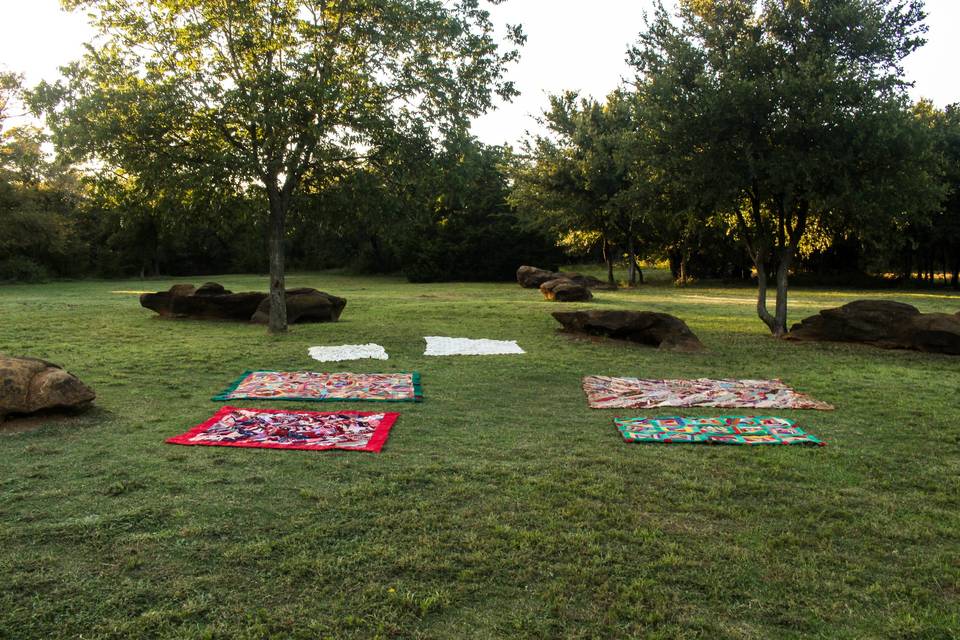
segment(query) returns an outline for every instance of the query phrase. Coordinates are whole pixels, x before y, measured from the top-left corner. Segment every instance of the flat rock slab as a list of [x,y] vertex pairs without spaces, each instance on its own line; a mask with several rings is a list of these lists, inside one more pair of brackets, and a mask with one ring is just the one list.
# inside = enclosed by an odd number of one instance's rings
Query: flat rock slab
[[84,409],[92,403],[96,396],[93,390],[58,365],[40,359],[8,356],[0,354],[0,421],[11,414],[28,415],[43,411]]
[[590,311],[553,312],[553,316],[567,331],[592,335],[600,335],[655,346],[662,350],[689,352],[703,351],[705,347],[697,337],[682,320],[671,315],[657,312],[617,310],[594,310]]
[[565,279],[588,288],[608,288],[608,285],[602,281],[592,276],[588,276],[573,272],[554,272],[527,265],[518,268],[517,275],[517,280],[521,287],[526,288],[539,288],[545,283],[552,280],[561,279]]
[[577,283],[567,278],[558,278],[542,283],[539,288],[546,300],[561,302],[582,302],[592,300],[593,296],[589,288],[583,285]]
[[824,310],[795,324],[785,337],[790,340],[848,342],[862,343],[884,348],[916,350],[926,352],[960,355],[960,314],[931,313],[923,314],[912,305],[886,300],[859,300],[839,307]]
[[[165,292],[149,293],[140,295],[140,302],[143,307],[150,309],[162,316],[241,321],[266,324],[269,319],[270,302],[268,293],[252,292],[234,293],[225,289],[217,283],[206,283],[198,289],[191,285],[175,285]],[[337,321],[346,305],[347,300],[310,288],[286,290],[288,324]]]

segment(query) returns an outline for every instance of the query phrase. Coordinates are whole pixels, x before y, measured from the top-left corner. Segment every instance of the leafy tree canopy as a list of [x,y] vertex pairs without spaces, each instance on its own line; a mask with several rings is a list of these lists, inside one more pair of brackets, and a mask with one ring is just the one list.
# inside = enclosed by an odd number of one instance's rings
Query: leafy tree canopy
[[[798,248],[813,219],[822,227],[838,226],[844,216],[872,217],[890,214],[937,198],[921,162],[903,163],[903,157],[922,159],[926,142],[909,115],[901,61],[924,42],[923,2],[916,0],[681,0],[677,21],[660,5],[629,56],[637,71],[636,87],[649,118],[677,153],[669,168],[688,194],[696,194],[704,208],[732,211],[759,275],[758,314],[776,336],[786,332],[787,275]],[[777,307],[773,315],[766,308],[766,268],[771,261],[777,267]]]
[[[500,51],[489,15],[477,0],[63,0],[67,8],[87,11],[100,34],[81,61],[66,68],[66,85],[41,85],[35,95],[35,105],[45,108],[60,149],[126,169],[147,181],[207,170],[225,170],[237,180],[259,187],[270,207],[271,331],[286,330],[283,272],[286,214],[306,171],[321,172],[326,164],[364,155],[388,131],[411,121],[424,121],[441,130],[464,127],[471,117],[489,108],[494,93],[508,99],[517,92],[503,77],[506,67],[518,57],[516,50]],[[519,27],[509,28],[509,40],[518,45],[525,39]]]

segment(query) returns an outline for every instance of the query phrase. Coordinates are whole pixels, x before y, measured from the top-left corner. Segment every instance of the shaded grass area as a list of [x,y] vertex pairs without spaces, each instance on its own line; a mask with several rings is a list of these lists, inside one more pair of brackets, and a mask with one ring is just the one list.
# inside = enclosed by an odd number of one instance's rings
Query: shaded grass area
[[[96,410],[28,432],[0,434],[0,637],[7,638],[851,638],[957,638],[960,631],[960,358],[837,344],[793,344],[771,340],[753,310],[753,291],[741,288],[651,286],[631,291],[599,292],[591,307],[661,310],[684,318],[710,350],[703,354],[673,354],[605,341],[579,341],[559,334],[540,293],[508,284],[408,284],[400,280],[323,273],[290,276],[288,286],[314,286],[349,299],[341,323],[295,327],[288,336],[270,337],[257,325],[161,320],[139,306],[133,290],[164,289],[175,281],[84,282],[0,288],[0,351],[46,358],[63,364],[99,391]],[[403,413],[381,455],[171,446],[162,441],[209,417],[218,405],[208,399],[245,369],[421,371],[426,402],[392,406]],[[780,412],[830,444],[824,448],[740,448],[625,445],[611,423],[616,412],[588,410],[579,383],[585,373],[661,377],[776,377],[839,408],[834,412]],[[899,299],[927,311],[960,311],[960,298],[930,293],[794,291],[793,319],[864,296]],[[424,334],[520,340],[525,356],[424,358]],[[309,345],[383,343],[392,359],[323,365],[306,356]],[[215,279],[233,290],[264,289],[265,277],[225,276]],[[246,406],[318,409],[311,404],[234,402]],[[332,403],[321,409],[376,409],[376,404]]]

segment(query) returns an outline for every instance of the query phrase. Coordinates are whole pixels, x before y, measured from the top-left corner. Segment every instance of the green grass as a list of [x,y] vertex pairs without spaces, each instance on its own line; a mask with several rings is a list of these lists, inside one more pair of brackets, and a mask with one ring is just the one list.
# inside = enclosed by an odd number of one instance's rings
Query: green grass
[[[288,277],[288,286],[314,286],[349,299],[341,323],[296,327],[284,337],[269,337],[260,326],[156,319],[128,290],[165,289],[174,281],[85,282],[0,287],[0,351],[59,361],[98,391],[96,409],[81,416],[0,437],[0,633],[1,638],[849,638],[960,638],[960,358],[837,344],[796,344],[772,340],[754,313],[751,289],[655,286],[600,294],[588,307],[647,309],[673,313],[686,320],[710,351],[693,355],[559,336],[549,312],[561,307],[512,284],[411,285],[400,280],[321,273]],[[374,341],[387,347],[391,360],[340,364],[338,369],[423,372],[425,403],[396,406],[403,414],[381,455],[170,446],[162,442],[213,414],[212,396],[245,369],[324,368],[307,357],[307,346]],[[780,412],[830,444],[820,449],[625,445],[611,423],[615,412],[589,411],[579,385],[585,373],[666,377],[776,377],[838,407],[835,412]],[[792,319],[863,297],[899,298],[926,311],[960,311],[960,298],[927,292],[793,291]],[[519,339],[525,356],[423,358],[424,335]],[[215,278],[233,290],[263,289],[267,279],[251,275]],[[379,406],[330,403],[323,410]]]

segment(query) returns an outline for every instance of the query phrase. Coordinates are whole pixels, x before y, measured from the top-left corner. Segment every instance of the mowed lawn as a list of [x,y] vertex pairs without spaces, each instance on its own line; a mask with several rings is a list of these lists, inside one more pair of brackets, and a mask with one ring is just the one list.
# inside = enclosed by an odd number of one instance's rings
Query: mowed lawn
[[[99,392],[95,411],[26,432],[0,434],[0,638],[955,638],[960,637],[960,358],[837,344],[796,344],[772,340],[755,314],[751,288],[646,286],[633,291],[599,292],[592,304],[560,306],[514,284],[409,284],[400,279],[319,273],[290,276],[288,286],[312,286],[349,299],[341,323],[293,327],[288,336],[269,337],[262,326],[160,319],[140,306],[133,292],[213,279],[236,291],[265,289],[266,277],[240,276],[153,281],[103,281],[0,287],[0,351],[60,362]],[[387,405],[403,414],[381,454],[172,446],[163,441],[209,417],[219,405],[209,399],[247,368],[422,372],[425,403]],[[823,448],[626,445],[611,423],[617,412],[589,410],[579,384],[584,374],[660,377],[776,377],[838,407],[834,412],[779,411],[829,443]],[[575,340],[559,333],[549,311],[586,307],[662,310],[684,318],[710,350],[703,354],[674,354],[607,341]],[[893,298],[930,311],[959,311],[960,297],[932,293],[796,290],[791,303],[792,320],[859,298]],[[426,358],[422,354],[426,334],[520,340],[524,356]],[[392,359],[325,365],[308,359],[309,345],[379,342]],[[382,410],[384,405],[353,403],[319,405],[236,401],[253,407]],[[750,414],[751,410],[619,411],[619,415]]]

